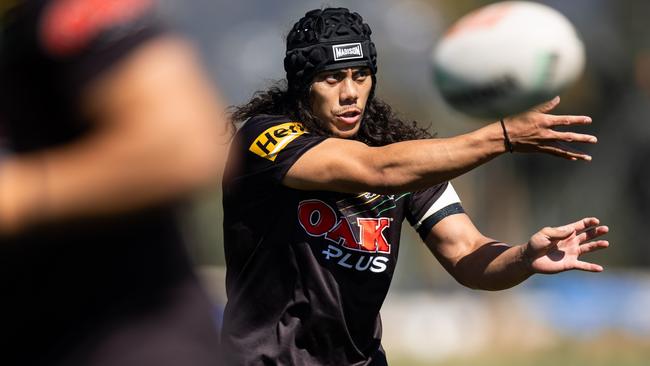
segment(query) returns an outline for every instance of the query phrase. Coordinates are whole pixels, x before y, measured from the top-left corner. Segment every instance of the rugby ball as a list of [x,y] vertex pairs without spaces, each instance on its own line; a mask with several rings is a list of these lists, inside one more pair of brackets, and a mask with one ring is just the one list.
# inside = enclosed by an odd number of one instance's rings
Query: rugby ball
[[558,95],[581,75],[585,61],[584,46],[572,24],[566,17],[554,9],[542,4],[523,1],[507,1],[492,4],[478,9],[462,17],[451,26],[432,52],[432,62],[435,82],[444,100],[455,109],[471,116],[492,119],[518,114]]

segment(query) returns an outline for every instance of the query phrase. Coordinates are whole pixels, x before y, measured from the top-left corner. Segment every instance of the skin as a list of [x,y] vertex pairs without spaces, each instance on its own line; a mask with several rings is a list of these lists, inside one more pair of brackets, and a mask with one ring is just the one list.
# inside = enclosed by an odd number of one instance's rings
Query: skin
[[145,43],[88,86],[79,107],[95,127],[93,133],[67,146],[28,154],[11,156],[0,163],[0,237],[19,234],[37,225],[66,223],[81,218],[117,215],[149,207],[181,198],[201,188],[213,185],[218,176],[226,154],[227,128],[219,97],[210,84],[191,46],[184,41],[173,37],[165,37]]
[[355,136],[358,132],[363,114],[372,86],[372,79],[368,68],[335,70],[318,74],[310,88],[312,111],[335,136],[342,138],[350,138]]
[[[351,139],[358,131],[372,85],[372,80],[365,69],[342,69],[322,73],[315,77],[310,93],[312,111],[333,135],[300,157],[284,177],[283,184],[294,189],[309,190],[324,190],[348,193],[370,192],[388,194],[419,190],[450,180],[507,152],[500,123],[496,122],[469,133],[449,138],[406,141],[379,147],[371,147]],[[526,244],[511,246],[487,237],[478,230],[466,214],[455,214],[447,217],[435,225],[425,240],[426,245],[452,276],[460,283],[471,288],[494,290],[509,288],[523,281],[535,273],[551,274],[574,269],[595,272],[603,271],[602,266],[578,260],[581,255],[608,247],[607,240],[596,240],[609,231],[608,226],[602,226],[597,218],[587,218],[558,227],[546,227],[534,234]],[[592,157],[574,149],[571,143],[597,143],[596,137],[591,135],[556,131],[553,127],[591,124],[589,116],[560,116],[548,114],[561,101],[556,98],[525,113],[504,119],[508,134],[515,151],[523,153],[543,153],[575,161],[590,161]]]

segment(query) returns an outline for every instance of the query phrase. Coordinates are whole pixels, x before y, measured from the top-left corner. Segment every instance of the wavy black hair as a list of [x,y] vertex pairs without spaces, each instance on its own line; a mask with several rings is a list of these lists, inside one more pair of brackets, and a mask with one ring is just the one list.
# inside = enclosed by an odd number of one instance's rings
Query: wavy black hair
[[[398,118],[390,106],[375,97],[377,62],[377,54],[375,46],[370,37],[372,32],[368,24],[364,23],[361,15],[346,8],[325,8],[312,10],[294,24],[286,39],[287,49],[284,61],[286,81],[277,83],[265,91],[258,91],[248,103],[234,108],[232,118],[234,122],[241,122],[247,119],[261,114],[285,116],[295,121],[299,121],[312,133],[327,136],[333,135],[312,113],[310,99],[310,88],[314,78],[319,72],[340,68],[359,67],[367,67],[371,72],[372,86],[359,131],[354,138],[371,146],[380,146],[400,141],[433,137],[427,130],[419,127],[416,122],[407,123]],[[360,56],[346,60],[337,60],[332,52],[337,42],[339,47],[356,43]]]
[[[251,100],[246,104],[231,107],[231,116],[234,123],[243,122],[249,118],[264,114],[285,116],[295,121],[301,122],[310,133],[326,136],[332,136],[332,132],[327,129],[311,111],[309,91],[305,89],[294,91],[287,89],[286,80],[276,83],[266,90],[256,92]],[[370,146],[381,146],[401,141],[431,138],[433,135],[427,129],[419,127],[415,121],[405,122],[396,115],[388,104],[374,97],[374,87],[376,79],[373,74],[373,88],[364,112],[359,131],[353,139],[360,141]]]

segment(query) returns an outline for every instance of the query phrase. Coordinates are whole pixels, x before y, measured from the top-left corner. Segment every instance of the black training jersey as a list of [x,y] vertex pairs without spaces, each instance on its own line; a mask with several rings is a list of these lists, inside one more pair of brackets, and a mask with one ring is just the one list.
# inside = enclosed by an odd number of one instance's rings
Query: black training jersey
[[[211,307],[195,278],[181,238],[174,210],[167,206],[128,215],[38,228],[18,237],[0,239],[0,365],[211,365],[216,363],[217,334],[210,315]],[[0,52],[0,144],[0,170],[3,158],[58,148],[77,141],[92,132],[93,124],[80,111],[83,91],[148,41],[166,32],[156,18],[153,0],[30,0],[8,2],[19,4],[1,17]]]
[[235,137],[224,181],[224,226],[228,301],[225,311],[222,338],[224,355],[228,365],[385,365],[386,359],[381,344],[381,325],[379,311],[389,288],[398,255],[401,226],[405,217],[424,237],[437,222],[451,214],[462,212],[458,197],[448,182],[422,191],[392,195],[382,195],[370,193],[350,194],[322,191],[304,191],[292,189],[280,184],[286,173],[302,154],[327,138],[307,132],[301,123],[276,116],[259,116],[246,122]]

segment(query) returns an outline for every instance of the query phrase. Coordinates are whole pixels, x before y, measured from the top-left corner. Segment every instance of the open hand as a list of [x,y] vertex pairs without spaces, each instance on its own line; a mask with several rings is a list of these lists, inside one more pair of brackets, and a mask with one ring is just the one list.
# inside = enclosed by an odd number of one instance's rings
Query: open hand
[[608,227],[599,225],[599,219],[591,217],[560,227],[547,227],[534,234],[525,246],[523,251],[524,259],[529,265],[532,272],[550,274],[575,269],[593,272],[602,272],[603,266],[579,260],[579,256],[591,252],[608,247],[610,242],[603,240],[592,240],[605,234],[609,231]]
[[595,136],[571,132],[556,131],[552,128],[562,126],[587,125],[593,122],[589,116],[555,115],[547,114],[559,104],[561,98],[555,98],[522,114],[504,119],[508,136],[515,152],[541,152],[572,160],[591,160],[591,156],[568,145],[575,142],[594,144],[598,141]]

